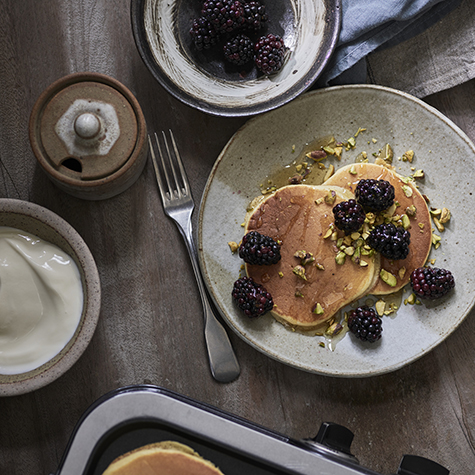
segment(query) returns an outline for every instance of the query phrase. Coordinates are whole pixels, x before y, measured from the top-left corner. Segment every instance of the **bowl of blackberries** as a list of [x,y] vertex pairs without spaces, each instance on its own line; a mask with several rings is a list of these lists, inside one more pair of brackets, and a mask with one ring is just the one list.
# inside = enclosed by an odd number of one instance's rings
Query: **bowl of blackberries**
[[244,116],[253,115],[276,108],[292,100],[313,85],[325,67],[337,43],[341,22],[341,0],[132,0],[131,5],[132,27],[137,48],[144,62],[157,81],[170,93],[183,102],[204,112],[220,116]]

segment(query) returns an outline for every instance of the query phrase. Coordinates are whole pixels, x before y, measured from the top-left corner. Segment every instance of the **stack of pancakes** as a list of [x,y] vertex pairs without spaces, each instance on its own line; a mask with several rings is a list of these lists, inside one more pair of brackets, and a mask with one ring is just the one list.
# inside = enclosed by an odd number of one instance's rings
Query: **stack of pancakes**
[[[411,272],[426,262],[431,246],[431,223],[426,201],[413,184],[385,166],[368,163],[359,163],[340,168],[324,185],[317,186],[305,185],[291,185],[283,187],[259,202],[246,216],[245,233],[255,231],[281,242],[281,260],[273,266],[246,265],[246,273],[270,292],[275,304],[271,313],[281,323],[303,331],[313,331],[321,328],[343,307],[367,294],[380,295],[392,293],[400,289],[409,282]],[[403,215],[412,205],[416,212],[414,216],[409,216],[410,222],[411,243],[408,257],[403,260],[391,261],[375,253],[371,256],[362,256],[361,262],[354,262],[348,257],[343,264],[338,264],[335,259],[338,249],[334,238],[325,238],[334,225],[333,207],[339,202],[353,198],[356,186],[360,179],[377,179],[389,181],[395,188],[395,201],[398,205],[394,214]],[[300,251],[313,255],[315,261],[304,266],[305,274],[294,273],[294,269],[301,264],[295,255]],[[390,286],[379,277],[382,268],[396,277],[396,286]],[[338,233],[338,237],[344,237],[344,233],[334,228]]]
[[223,473],[213,464],[203,458],[191,448],[186,445],[173,441],[165,441],[152,444],[146,445],[123,455],[114,460],[102,475],[181,475],[185,474],[190,475],[223,475]]

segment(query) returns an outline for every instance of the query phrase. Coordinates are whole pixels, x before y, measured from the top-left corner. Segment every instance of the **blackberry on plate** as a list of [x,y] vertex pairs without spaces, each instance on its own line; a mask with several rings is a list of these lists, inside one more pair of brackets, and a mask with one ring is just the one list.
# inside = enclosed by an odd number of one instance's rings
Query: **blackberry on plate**
[[245,20],[244,15],[244,10],[243,6],[239,0],[205,0],[202,8],[201,15],[207,19],[211,23],[218,33],[231,32],[244,25]]
[[232,292],[232,296],[241,310],[250,318],[255,318],[265,314],[273,308],[273,300],[271,294],[262,286],[258,284],[250,277],[243,277],[235,281]]
[[219,40],[219,34],[207,19],[203,17],[197,18],[199,19],[194,19],[192,25],[190,29],[190,34],[192,38],[196,48],[200,51],[204,49],[209,49],[213,46],[216,45]]
[[245,35],[239,34],[233,38],[228,41],[224,46],[224,55],[226,60],[234,64],[239,65],[243,65],[247,63],[253,59],[253,43],[251,39]]
[[358,202],[366,211],[382,211],[390,207],[394,203],[395,193],[394,186],[385,180],[363,179],[358,182],[355,192],[355,195]]
[[263,24],[268,21],[268,16],[264,5],[257,1],[251,1],[243,4],[244,12],[245,23],[245,27],[251,30],[257,31],[262,28]]
[[268,236],[262,235],[256,231],[251,231],[244,236],[239,247],[239,255],[247,264],[264,265],[269,265],[277,263],[281,259],[280,246],[275,240]]
[[411,272],[411,286],[417,297],[424,299],[437,299],[447,294],[452,289],[455,287],[455,281],[453,275],[449,270],[432,267],[421,267]]
[[269,34],[261,37],[256,43],[254,47],[255,53],[255,63],[257,68],[267,76],[280,70],[283,64],[285,52],[285,47],[283,39],[280,36]]
[[383,224],[374,227],[370,233],[366,240],[366,243],[386,258],[394,260],[405,259],[409,253],[410,233],[402,227],[396,227],[393,223]]
[[348,315],[348,326],[351,332],[359,339],[363,341],[367,341],[373,343],[381,338],[382,330],[382,319],[377,315],[375,310],[365,305],[350,311]]
[[366,216],[362,206],[357,203],[353,198],[348,201],[341,202],[333,207],[333,212],[335,220],[335,225],[340,229],[344,231],[347,235],[359,230],[363,224]]

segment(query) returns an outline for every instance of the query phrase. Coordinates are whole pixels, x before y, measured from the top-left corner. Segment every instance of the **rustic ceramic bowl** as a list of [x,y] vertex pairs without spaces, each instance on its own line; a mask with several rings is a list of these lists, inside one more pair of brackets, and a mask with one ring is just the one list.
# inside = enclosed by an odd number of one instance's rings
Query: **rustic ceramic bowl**
[[137,47],[143,60],[155,78],[166,90],[185,103],[205,112],[222,116],[239,116],[250,115],[273,109],[290,101],[311,86],[321,73],[335,48],[340,29],[341,19],[341,0],[262,0],[269,17],[267,24],[254,36],[258,37],[270,33],[280,35],[289,50],[283,67],[279,72],[268,77],[257,74],[256,67],[248,66],[235,67],[224,62],[222,54],[222,44],[206,51],[196,51],[189,32],[193,19],[199,17],[202,2],[175,0],[168,1],[154,0],[134,0],[131,4],[132,26]]
[[82,282],[84,297],[83,310],[79,324],[73,336],[60,353],[43,365],[31,371],[19,374],[5,375],[0,373],[0,396],[10,396],[24,394],[40,388],[52,382],[66,372],[80,357],[90,342],[96,327],[100,310],[101,291],[98,271],[92,255],[82,238],[66,221],[51,211],[36,204],[24,201],[12,199],[0,199],[0,226],[14,227],[37,236],[59,247],[73,258],[78,267]]

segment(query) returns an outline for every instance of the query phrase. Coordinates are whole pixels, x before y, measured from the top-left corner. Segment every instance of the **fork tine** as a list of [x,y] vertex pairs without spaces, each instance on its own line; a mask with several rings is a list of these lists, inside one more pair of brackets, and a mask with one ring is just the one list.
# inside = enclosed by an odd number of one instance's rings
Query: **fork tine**
[[[160,171],[157,159],[155,153],[153,144],[151,139],[149,135],[148,139],[149,141],[149,147],[153,165],[155,170],[155,173],[161,197],[163,204],[165,204],[168,198],[167,199],[166,193],[165,186],[163,182],[162,175]],[[163,166],[163,159],[157,134],[155,132],[154,134],[155,139],[157,146],[159,152],[162,164]]]
[[[183,191],[184,196],[188,196],[190,194],[190,190],[186,172],[185,171],[181,157],[176,144],[174,136],[172,130],[169,129],[169,132],[172,143],[179,169],[181,178],[183,183]],[[173,171],[175,179],[178,183],[175,172],[175,168],[173,166]],[[166,141],[167,147],[168,149],[168,144]]]

